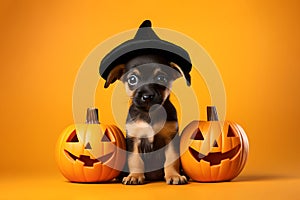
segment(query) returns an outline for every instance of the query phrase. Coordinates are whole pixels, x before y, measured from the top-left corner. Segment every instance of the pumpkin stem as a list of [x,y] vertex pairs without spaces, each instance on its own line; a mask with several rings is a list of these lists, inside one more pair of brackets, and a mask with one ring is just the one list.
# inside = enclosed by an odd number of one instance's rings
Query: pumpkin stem
[[98,114],[98,109],[96,108],[88,108],[87,111],[86,120],[86,124],[101,124],[99,123]]
[[218,121],[218,116],[217,111],[215,106],[207,106],[207,121]]

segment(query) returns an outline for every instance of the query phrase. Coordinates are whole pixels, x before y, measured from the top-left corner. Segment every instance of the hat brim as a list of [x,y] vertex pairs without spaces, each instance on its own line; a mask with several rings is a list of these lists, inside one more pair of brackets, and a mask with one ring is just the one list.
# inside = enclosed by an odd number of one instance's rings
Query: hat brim
[[188,74],[191,70],[192,64],[189,56],[187,52],[182,48],[169,42],[162,40],[137,40],[133,39],[125,42],[120,45],[107,54],[102,60],[100,64],[99,72],[102,78],[106,80],[108,76],[110,71],[116,66],[120,64],[124,64],[131,59],[139,55],[144,54],[158,54],[164,56],[168,61],[176,63],[182,70],[183,72]]

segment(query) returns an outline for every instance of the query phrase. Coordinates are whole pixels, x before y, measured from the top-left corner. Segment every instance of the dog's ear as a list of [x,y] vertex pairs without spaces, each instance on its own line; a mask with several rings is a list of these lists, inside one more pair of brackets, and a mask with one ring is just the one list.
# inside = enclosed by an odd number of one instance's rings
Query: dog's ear
[[175,74],[175,79],[176,79],[182,76],[185,78],[186,82],[186,83],[189,87],[191,84],[191,77],[189,73],[188,72],[184,72],[176,63],[171,62],[170,65],[172,68],[179,72],[180,73],[175,73],[176,75]]
[[104,88],[108,88],[110,84],[114,83],[117,80],[121,78],[125,71],[125,65],[123,64],[119,64],[121,65],[118,65],[111,70],[108,76],[104,85]]

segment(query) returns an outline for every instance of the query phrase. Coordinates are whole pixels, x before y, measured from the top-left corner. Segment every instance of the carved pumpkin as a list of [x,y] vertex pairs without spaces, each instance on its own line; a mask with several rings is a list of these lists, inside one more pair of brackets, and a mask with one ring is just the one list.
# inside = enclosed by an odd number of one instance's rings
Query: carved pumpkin
[[242,171],[247,159],[249,146],[247,137],[243,129],[239,125],[234,122],[226,121],[222,123],[218,121],[217,113],[215,107],[208,107],[207,110],[208,121],[193,121],[183,130],[180,143],[181,161],[184,172],[193,180],[203,182],[210,182],[225,181],[233,179]]
[[126,159],[125,140],[123,133],[115,125],[109,125],[99,124],[98,119],[98,114],[97,109],[88,109],[86,124],[82,124],[72,125],[66,128],[61,134],[56,147],[56,160],[62,174],[69,180],[73,182],[102,182],[111,180],[119,175],[120,171],[123,167]]

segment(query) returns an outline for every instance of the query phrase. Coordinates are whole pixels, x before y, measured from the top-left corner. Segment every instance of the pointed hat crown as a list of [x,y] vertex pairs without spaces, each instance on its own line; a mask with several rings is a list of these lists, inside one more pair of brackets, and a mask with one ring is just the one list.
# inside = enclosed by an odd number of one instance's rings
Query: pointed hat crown
[[109,73],[114,67],[120,64],[125,64],[129,60],[139,55],[144,54],[158,54],[164,56],[168,61],[176,63],[186,75],[191,71],[192,64],[188,53],[182,48],[174,44],[164,40],[160,39],[151,27],[152,25],[150,20],[145,20],[140,26],[135,35],[133,39],[126,41],[113,49],[103,58],[100,64],[99,71],[102,78],[106,80]]
[[160,40],[160,39],[156,34],[151,27],[152,25],[151,21],[149,20],[145,20],[140,26],[134,38],[134,40]]

